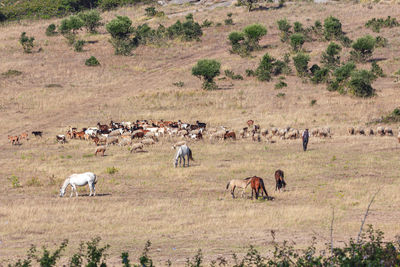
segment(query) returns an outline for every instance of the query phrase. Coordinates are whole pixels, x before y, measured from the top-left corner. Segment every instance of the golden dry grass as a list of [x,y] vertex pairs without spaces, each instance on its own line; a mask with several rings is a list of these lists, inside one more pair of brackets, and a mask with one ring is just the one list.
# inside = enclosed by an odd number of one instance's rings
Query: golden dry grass
[[[332,208],[335,208],[334,240],[337,245],[358,233],[360,221],[372,195],[382,186],[367,221],[384,231],[389,239],[400,233],[399,216],[399,145],[393,137],[372,137],[346,136],[347,125],[360,125],[397,107],[400,94],[391,74],[399,69],[399,37],[397,28],[382,30],[380,34],[389,39],[389,46],[375,50],[374,57],[383,59],[379,63],[388,77],[379,79],[373,84],[379,96],[369,99],[359,99],[328,92],[324,87],[301,82],[295,75],[287,77],[288,88],[274,90],[274,82],[262,83],[248,77],[243,81],[216,80],[220,87],[227,89],[210,92],[202,91],[200,81],[191,75],[190,70],[198,59],[215,58],[222,62],[222,67],[243,75],[246,69],[255,68],[265,51],[280,59],[289,48],[280,43],[275,21],[286,16],[291,22],[298,20],[307,26],[330,15],[336,16],[343,22],[343,28],[352,39],[371,32],[362,25],[372,17],[399,16],[399,5],[375,4],[372,9],[360,4],[341,3],[329,4],[290,3],[283,9],[247,13],[243,8],[231,7],[200,11],[194,14],[195,20],[222,22],[228,12],[232,12],[235,25],[206,28],[201,42],[186,43],[174,41],[164,46],[140,46],[132,57],[115,56],[104,29],[97,35],[81,35],[86,39],[99,42],[85,46],[85,53],[75,53],[62,37],[46,37],[44,33],[47,25],[58,20],[12,23],[0,28],[0,74],[14,68],[24,73],[12,79],[0,77],[1,96],[0,101],[0,164],[0,265],[8,264],[9,260],[24,255],[30,244],[46,245],[52,248],[66,237],[71,241],[66,253],[70,255],[77,249],[79,242],[98,236],[111,245],[111,264],[118,264],[121,250],[128,250],[132,258],[139,255],[147,239],[153,242],[152,257],[160,264],[170,258],[175,265],[181,265],[201,247],[208,261],[220,255],[228,257],[232,252],[243,253],[251,243],[265,252],[271,241],[270,231],[274,229],[278,241],[293,240],[299,248],[306,246],[315,235],[321,248],[328,239]],[[65,145],[55,144],[54,135],[65,132],[69,125],[80,127],[94,126],[98,122],[144,119],[150,118],[193,122],[199,120],[214,125],[225,125],[238,130],[250,117],[265,127],[289,125],[296,128],[330,126],[334,134],[332,139],[311,138],[309,152],[302,152],[300,141],[281,141],[271,144],[246,141],[211,143],[207,140],[191,144],[195,160],[191,168],[177,169],[172,168],[173,151],[166,140],[148,149],[147,153],[130,154],[126,148],[111,147],[104,158],[86,156],[94,153],[94,146],[83,141],[72,141]],[[269,33],[260,43],[271,47],[254,54],[251,59],[229,54],[228,33],[255,22],[266,25]],[[247,199],[232,199],[225,187],[229,179],[258,175],[265,178],[267,191],[277,198],[271,202],[252,201]],[[58,191],[62,182],[70,173],[92,171],[99,175],[98,197],[58,198]],[[24,141],[21,146],[11,146],[6,139],[7,134],[17,134],[25,131],[44,130],[44,138]],[[107,22],[116,14],[127,15],[137,24],[145,22],[144,7],[130,7],[103,14]],[[17,38],[25,30],[43,49],[41,53],[23,54]],[[273,172],[279,168],[285,171],[288,191],[278,194],[274,193]],[[328,43],[315,42],[304,45],[312,56],[312,63],[316,63]],[[168,18],[148,20],[152,26],[162,23],[168,25],[183,17],[178,14]],[[84,60],[92,55],[99,59],[101,66],[94,68],[84,67]],[[159,8],[168,14],[195,9],[191,6]],[[8,178],[16,175],[22,184],[21,188],[13,189]],[[106,167],[116,167],[119,171],[112,175],[106,173]],[[172,83],[183,80],[185,87],[177,88]],[[287,95],[282,99],[276,97],[279,91]],[[310,106],[311,99],[317,99],[317,105]],[[349,56],[347,48],[343,53],[343,59]],[[63,87],[45,87],[50,84],[58,84]],[[79,191],[84,194],[89,191],[85,188]],[[40,184],[31,181],[36,177]]]

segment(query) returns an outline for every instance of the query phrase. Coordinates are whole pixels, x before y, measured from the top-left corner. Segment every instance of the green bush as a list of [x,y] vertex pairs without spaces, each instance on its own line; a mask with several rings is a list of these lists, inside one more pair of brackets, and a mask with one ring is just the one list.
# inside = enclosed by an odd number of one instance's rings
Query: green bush
[[371,57],[374,50],[376,39],[369,35],[366,35],[366,36],[359,38],[354,42],[352,46],[353,50],[350,52],[352,60],[359,62],[364,62],[369,58]]
[[204,80],[203,85],[203,89],[215,89],[216,85],[213,79],[220,74],[220,68],[221,64],[217,61],[216,60],[202,59],[204,60],[199,60],[196,65],[192,68],[192,75]]
[[272,78],[272,73],[274,65],[275,59],[272,57],[267,53],[263,56],[263,57],[258,67],[255,72],[256,76],[257,76],[258,80],[263,81],[270,81]]
[[229,18],[225,19],[224,23],[225,21],[225,25],[233,25],[233,21],[232,16],[233,14],[232,13],[228,13],[227,16]]
[[283,81],[279,81],[279,82],[275,84],[275,89],[282,89],[283,87],[287,87],[287,83],[286,83]]
[[91,10],[81,13],[79,13],[78,17],[82,20],[83,24],[82,26],[86,28],[88,32],[92,33],[96,33],[97,32],[97,28],[102,25],[101,21],[102,19],[99,12],[96,10]]
[[300,50],[301,50],[303,43],[304,45],[305,40],[305,36],[301,33],[295,33],[290,36],[290,45],[291,45],[293,50],[297,52]]
[[375,39],[375,47],[377,48],[382,47],[386,47],[388,43],[388,40],[385,38],[381,36],[377,36]]
[[33,46],[34,48],[34,43],[33,43],[35,39],[34,37],[30,37],[26,36],[26,32],[22,32],[20,38],[19,37],[19,42],[22,46],[25,53],[31,53],[32,51]]
[[389,15],[386,19],[380,18],[378,19],[374,18],[368,21],[367,22],[365,25],[367,28],[371,28],[372,31],[376,32],[380,32],[380,29],[386,27],[390,28],[399,26],[400,25],[399,22],[397,22],[396,18],[391,18]]
[[50,24],[46,29],[46,33],[45,31],[46,36],[53,36],[57,35],[56,29],[56,25],[54,24]]
[[308,64],[310,60],[310,56],[308,54],[302,53],[297,53],[293,58],[294,63],[297,73],[297,74],[299,77],[303,77],[307,75],[308,71]]
[[198,23],[193,20],[193,16],[194,15],[190,14],[186,17],[186,21],[182,24],[179,20],[174,24],[167,28],[167,35],[168,35],[170,39],[179,38],[180,38],[185,41],[199,40],[203,33],[201,27]]
[[342,49],[341,46],[333,42],[331,42],[328,46],[326,50],[326,51],[323,52],[321,56],[321,63],[322,63],[328,68],[333,68],[337,67],[340,63],[340,55],[339,55]]
[[385,73],[384,75],[382,68],[375,62],[372,62],[371,67],[371,71],[375,76],[380,77],[385,77]]
[[285,42],[289,40],[289,37],[291,33],[290,28],[291,30],[291,26],[290,24],[287,20],[286,18],[277,21],[278,27],[278,28],[281,32],[280,34],[281,40],[280,38],[281,42]]
[[139,44],[137,38],[131,38],[131,34],[133,33],[134,29],[132,26],[132,21],[128,17],[124,16],[118,16],[112,20],[106,25],[106,29],[111,35],[110,43],[113,45],[114,49],[116,55],[124,55],[126,56],[131,55],[131,51]]
[[293,27],[294,33],[304,33],[305,29],[304,31],[303,25],[299,22],[297,21],[295,22],[294,23],[294,29]]
[[117,8],[120,4],[121,6],[121,0],[100,0],[99,5],[100,9],[103,11],[108,11]]
[[247,40],[247,44],[250,50],[254,50],[259,48],[259,42],[262,37],[263,36],[267,34],[267,29],[263,26],[259,24],[253,24],[244,28],[243,31],[245,35]]
[[208,20],[209,19],[205,19],[202,23],[201,26],[202,28],[206,28],[212,26],[213,24],[213,22]]
[[74,34],[84,26],[84,23],[80,17],[75,15],[73,15],[68,18],[62,20],[59,27],[61,34],[64,34],[72,32]]
[[400,107],[396,107],[391,113],[386,116],[382,118],[382,122],[385,123],[395,123],[400,122]]
[[226,76],[234,80],[243,80],[243,76],[238,74],[236,74],[231,70],[226,70],[224,71],[225,75]]
[[156,7],[147,7],[145,10],[145,12],[146,16],[151,17],[152,17],[156,16],[157,12],[155,8]]
[[83,47],[86,43],[86,41],[82,40],[77,40],[74,44],[74,50],[77,52],[81,52],[83,51]]
[[90,57],[90,58],[85,61],[85,65],[88,66],[96,66],[100,65],[99,61],[93,56]]
[[342,29],[342,25],[340,21],[336,18],[332,16],[329,17],[324,20],[324,35],[327,41],[328,40],[339,40],[340,38],[343,34]]
[[330,71],[328,68],[323,68],[316,70],[313,72],[313,76],[311,77],[311,81],[314,83],[318,84],[319,83],[327,82],[329,81],[329,77]]
[[111,175],[117,173],[119,170],[113,166],[114,167],[107,167],[106,169],[106,173]]
[[228,37],[229,40],[232,47],[232,51],[231,52],[239,54],[246,54],[247,52],[247,50],[244,43],[245,39],[245,36],[243,32],[239,32],[235,31],[236,32],[231,32]]
[[375,90],[376,89],[372,88],[371,83],[375,77],[372,73],[366,70],[359,70],[361,71],[356,71],[352,72],[350,81],[349,82],[349,92],[355,96],[360,97],[370,97],[375,95]]

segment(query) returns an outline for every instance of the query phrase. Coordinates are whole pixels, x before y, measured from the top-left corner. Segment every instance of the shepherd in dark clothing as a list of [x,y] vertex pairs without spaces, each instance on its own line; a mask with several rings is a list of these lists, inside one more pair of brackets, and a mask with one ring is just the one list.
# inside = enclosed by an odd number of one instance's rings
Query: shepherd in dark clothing
[[303,146],[303,150],[306,151],[307,149],[307,147],[309,139],[309,134],[308,129],[305,129],[305,130],[302,135]]

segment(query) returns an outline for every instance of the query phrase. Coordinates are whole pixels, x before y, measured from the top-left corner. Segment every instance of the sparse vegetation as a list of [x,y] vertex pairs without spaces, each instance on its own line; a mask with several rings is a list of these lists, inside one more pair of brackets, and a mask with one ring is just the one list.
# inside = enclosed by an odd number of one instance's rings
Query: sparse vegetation
[[96,66],[100,65],[100,63],[97,59],[96,57],[92,56],[90,58],[85,61],[85,65],[88,66]]
[[21,187],[21,185],[18,177],[14,175],[11,176],[7,179],[11,182],[12,188],[17,188]]
[[78,52],[82,52],[83,50],[83,46],[87,43],[83,40],[77,40],[74,44],[74,51]]
[[28,37],[26,34],[26,32],[22,32],[20,38],[19,37],[19,42],[23,48],[24,52],[27,53],[31,53],[34,46],[34,43],[33,43],[35,39],[34,37]]
[[57,35],[56,29],[56,25],[54,24],[50,24],[46,29],[46,33],[45,31],[46,36],[53,36]]
[[214,81],[214,78],[220,74],[220,68],[221,64],[218,61],[214,60],[206,59],[202,59],[204,60],[199,60],[196,65],[192,68],[192,75],[193,75],[201,79],[203,79],[203,83],[202,88],[208,90],[216,89],[218,87],[217,86]]
[[119,171],[116,167],[112,166],[114,167],[107,167],[106,172],[106,173],[111,175],[117,173]]
[[225,24],[226,25],[233,25],[232,13],[228,13],[227,16],[229,18],[225,19],[225,22],[224,20]]
[[23,72],[16,70],[10,69],[6,72],[3,72],[1,75],[6,78],[17,76],[21,75],[22,73]]
[[370,28],[374,32],[380,32],[380,29],[383,28],[389,28],[396,27],[400,25],[396,18],[391,18],[393,17],[389,16],[385,19],[381,18],[378,19],[374,18],[366,22],[365,27]]
[[239,74],[235,74],[232,70],[226,70],[224,71],[225,75],[226,76],[234,80],[243,80],[243,76]]
[[285,87],[287,87],[287,83],[286,83],[283,81],[279,81],[279,82],[275,84],[275,89],[281,89]]

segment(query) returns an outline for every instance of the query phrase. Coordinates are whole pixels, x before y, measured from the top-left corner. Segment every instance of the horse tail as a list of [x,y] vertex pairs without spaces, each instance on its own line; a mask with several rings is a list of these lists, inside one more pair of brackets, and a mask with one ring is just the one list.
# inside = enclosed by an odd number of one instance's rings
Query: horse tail
[[268,194],[265,188],[264,183],[262,179],[260,179],[260,183],[264,192],[268,199]]
[[226,189],[228,189],[230,185],[230,181],[229,181],[226,187]]
[[189,157],[193,162],[194,160],[192,156],[192,152],[190,148],[188,148],[189,152]]

